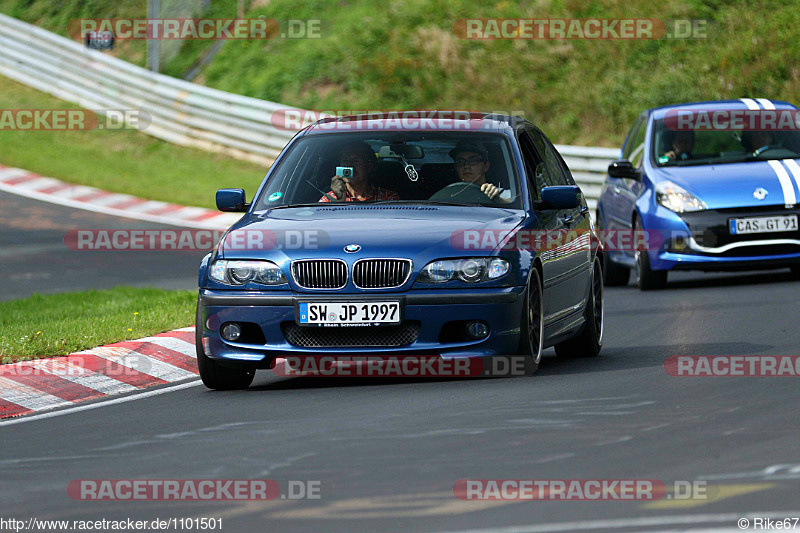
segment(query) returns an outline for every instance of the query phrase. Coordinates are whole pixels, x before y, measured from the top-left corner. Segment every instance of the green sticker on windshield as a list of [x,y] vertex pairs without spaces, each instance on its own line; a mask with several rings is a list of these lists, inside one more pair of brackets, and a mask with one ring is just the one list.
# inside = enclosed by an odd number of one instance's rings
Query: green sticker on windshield
[[268,198],[269,201],[275,201],[281,198],[282,196],[282,192],[274,192],[276,193],[272,193]]
[[659,157],[658,158],[658,162],[659,164],[663,164],[669,162],[670,160],[669,156],[663,155]]

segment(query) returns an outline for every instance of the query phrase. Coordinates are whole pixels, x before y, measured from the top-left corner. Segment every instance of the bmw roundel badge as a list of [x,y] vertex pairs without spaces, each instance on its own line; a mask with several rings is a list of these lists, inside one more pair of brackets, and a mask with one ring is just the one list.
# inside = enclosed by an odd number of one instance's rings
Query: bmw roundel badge
[[361,246],[357,244],[350,244],[344,247],[344,251],[348,253],[353,253],[358,252],[361,248]]

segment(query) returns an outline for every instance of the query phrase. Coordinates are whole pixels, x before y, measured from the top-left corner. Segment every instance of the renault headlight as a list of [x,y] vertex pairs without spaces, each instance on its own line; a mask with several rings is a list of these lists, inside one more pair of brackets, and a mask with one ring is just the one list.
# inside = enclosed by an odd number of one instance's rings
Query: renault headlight
[[244,285],[249,282],[253,282],[265,285],[279,285],[287,282],[282,270],[274,263],[269,261],[220,260],[216,260],[210,267],[210,277],[219,282],[231,285]]
[[676,184],[669,181],[659,182],[656,186],[656,199],[659,204],[674,212],[678,213],[699,211],[707,209],[707,205],[703,201]]

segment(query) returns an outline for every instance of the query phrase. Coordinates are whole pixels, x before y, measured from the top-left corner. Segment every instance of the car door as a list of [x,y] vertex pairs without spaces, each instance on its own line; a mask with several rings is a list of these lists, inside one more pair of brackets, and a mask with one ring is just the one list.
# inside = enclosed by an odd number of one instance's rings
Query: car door
[[[607,179],[607,186],[604,191],[603,204],[606,208],[604,214],[603,227],[607,230],[623,230],[630,227],[630,211],[624,207],[627,202],[622,198],[624,191],[629,189],[625,179],[609,177]],[[631,160],[640,132],[643,139],[645,128],[645,115],[640,115],[634,122],[626,138],[622,151],[621,160]]]
[[[616,194],[614,209],[617,227],[623,230],[632,230],[632,222],[636,199],[641,195],[643,188],[643,181],[626,178],[617,179],[619,190]],[[639,126],[634,136],[626,142],[625,151],[634,168],[643,173],[643,162],[648,152],[645,142],[647,127],[647,115],[642,115],[639,120]],[[634,254],[631,248],[623,250],[623,254],[632,260]]]
[[[545,180],[544,163],[537,151],[531,136],[524,126],[520,125],[516,131],[517,140],[523,160],[529,189],[531,193],[531,204],[535,209],[541,198],[541,189],[548,185]],[[549,254],[539,246],[540,239],[529,238],[533,253],[538,254],[542,259],[542,281],[544,292],[543,304],[545,317],[558,312],[560,302],[552,288],[560,273],[558,263],[549,259]],[[530,228],[534,235],[546,234],[558,230],[558,210],[551,210],[537,209],[536,214],[539,224]]]
[[[550,251],[555,255],[555,259],[559,264],[560,276],[555,282],[560,286],[558,291],[565,305],[558,311],[563,315],[582,308],[588,294],[591,272],[590,267],[591,241],[588,211],[583,200],[579,206],[558,211],[557,218],[559,237]],[[551,186],[575,186],[573,178],[565,163],[552,144],[539,129],[531,127],[531,134],[536,148],[543,157],[546,183]]]
[[[548,241],[558,239],[564,233],[563,210],[545,209],[538,207],[536,213],[540,223],[537,232],[544,232],[544,239],[530,239],[542,261],[544,297],[544,308],[545,322],[551,317],[563,316],[571,305],[570,288],[565,281],[569,268],[563,255],[559,253],[560,244]],[[551,160],[549,168],[545,159],[542,141],[534,138],[535,130],[522,124],[517,130],[517,138],[525,164],[529,187],[535,194],[534,202],[538,202],[541,197],[541,191],[543,187],[557,184],[555,169]]]

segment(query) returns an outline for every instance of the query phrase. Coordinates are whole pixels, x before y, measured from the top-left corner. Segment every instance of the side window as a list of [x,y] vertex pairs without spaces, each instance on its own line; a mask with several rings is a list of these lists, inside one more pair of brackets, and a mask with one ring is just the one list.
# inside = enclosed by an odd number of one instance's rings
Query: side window
[[560,159],[554,148],[550,147],[549,143],[541,132],[531,128],[526,128],[534,142],[537,153],[542,155],[544,179],[547,186],[568,185],[566,177],[563,172]]
[[642,118],[640,115],[635,121],[628,133],[625,142],[622,152],[622,159],[630,160],[630,155],[633,148],[633,139],[636,135],[642,122]]
[[549,140],[542,134],[543,137],[546,143],[547,151],[558,165],[562,176],[563,185],[575,185],[571,172],[560,154]]
[[629,159],[635,168],[640,168],[642,160],[645,153],[645,135],[647,128],[647,123],[643,121],[632,141],[631,151],[629,155]]
[[622,158],[631,161],[634,167],[640,167],[644,152],[644,142],[647,126],[646,117],[643,115],[636,120],[629,133],[624,146],[622,154]]
[[529,182],[529,187],[534,197],[534,202],[540,198],[540,191],[546,184],[544,176],[544,165],[535,148],[530,135],[525,129],[521,128],[517,132],[518,141],[523,160],[525,164],[525,169]]

